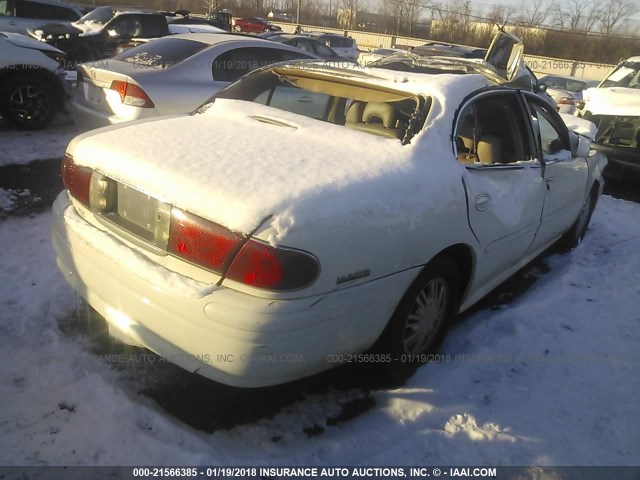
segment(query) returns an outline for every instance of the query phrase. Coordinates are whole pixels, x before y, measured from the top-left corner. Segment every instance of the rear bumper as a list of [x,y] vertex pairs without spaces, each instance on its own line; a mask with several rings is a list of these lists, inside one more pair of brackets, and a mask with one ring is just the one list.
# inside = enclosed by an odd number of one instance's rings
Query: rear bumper
[[[118,114],[98,110],[82,102],[77,98],[83,94],[77,91],[72,98],[71,105],[71,111],[75,125],[82,130],[89,130],[117,124],[143,119],[154,118],[159,116],[154,108],[123,107],[122,112]],[[82,88],[82,84],[76,84],[76,90]]]
[[625,180],[630,178],[628,177],[640,178],[640,151],[632,149],[605,145],[596,143],[592,143],[592,148],[606,155],[608,162],[603,174],[606,177],[615,178]]
[[96,229],[90,238],[85,238],[65,219],[68,214],[76,215],[64,191],[53,204],[52,239],[59,267],[70,284],[109,324],[112,335],[124,342],[145,347],[186,369],[225,384],[242,387],[259,387],[283,383],[305,377],[337,365],[332,354],[357,353],[370,347],[380,335],[403,293],[413,279],[415,272],[407,272],[328,294],[285,301],[256,297],[223,287],[212,286],[212,291],[202,296],[178,296],[149,283],[97,249],[95,245],[102,235],[109,235]]

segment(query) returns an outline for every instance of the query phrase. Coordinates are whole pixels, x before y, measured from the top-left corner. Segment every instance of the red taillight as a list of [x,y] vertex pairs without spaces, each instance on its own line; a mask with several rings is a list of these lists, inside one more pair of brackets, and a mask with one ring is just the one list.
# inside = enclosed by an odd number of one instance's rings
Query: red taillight
[[280,247],[275,248],[255,240],[249,240],[242,248],[233,261],[226,276],[230,279],[260,288],[278,291],[300,289],[311,285],[316,279],[320,270],[319,263],[315,257],[304,251]]
[[286,248],[275,248],[252,239],[248,239],[219,225],[187,212],[174,208],[172,213],[168,246],[168,251],[174,255],[233,280],[258,288],[274,290],[288,290],[304,288],[314,282],[319,272],[319,265],[315,257],[305,252]]
[[576,100],[574,98],[570,97],[561,97],[557,102],[557,104],[566,105],[574,105],[576,104]]
[[221,274],[227,261],[229,261],[242,240],[241,236],[233,233],[221,226],[192,214],[173,208],[169,238],[169,251],[177,256]]
[[65,187],[73,197],[87,207],[90,207],[90,188],[91,178],[93,171],[91,168],[79,166],[74,163],[72,158],[66,153],[62,161],[62,179]]
[[116,81],[111,82],[110,89],[115,90],[119,95],[123,104],[127,105],[136,106],[142,108],[154,108],[154,104],[143,89],[137,85],[123,81]]
[[284,276],[282,266],[278,257],[276,249],[267,245],[250,240],[246,243],[233,262],[227,273],[228,278],[259,288],[274,288],[281,284]]

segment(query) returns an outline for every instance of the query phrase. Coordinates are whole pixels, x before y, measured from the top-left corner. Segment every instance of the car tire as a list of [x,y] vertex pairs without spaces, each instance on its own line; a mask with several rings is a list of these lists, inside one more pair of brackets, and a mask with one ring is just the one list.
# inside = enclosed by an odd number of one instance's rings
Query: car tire
[[263,33],[267,33],[271,31],[271,29],[267,27],[263,29]]
[[596,185],[594,185],[589,195],[585,200],[578,216],[571,228],[562,236],[558,242],[559,247],[567,250],[577,247],[582,241],[585,235],[598,199],[598,189]]
[[237,25],[236,24],[233,28],[234,31],[237,32],[241,32],[242,30],[241,26]]
[[451,324],[459,298],[460,279],[457,266],[450,258],[442,257],[434,260],[418,275],[403,297],[390,320],[375,349],[386,355],[390,361],[386,363],[394,376],[407,376],[419,365],[426,362],[429,358],[426,354],[435,352],[440,345],[448,328]]
[[30,130],[35,130],[44,128],[54,119],[57,109],[56,91],[51,84],[35,75],[18,75],[6,81],[0,92],[0,108],[6,120],[19,129]]

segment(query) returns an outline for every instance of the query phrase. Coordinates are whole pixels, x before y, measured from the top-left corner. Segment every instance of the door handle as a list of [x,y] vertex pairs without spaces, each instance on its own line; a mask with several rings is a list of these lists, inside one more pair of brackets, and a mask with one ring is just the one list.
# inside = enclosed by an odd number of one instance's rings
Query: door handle
[[555,177],[549,177],[545,179],[546,185],[548,190],[550,190],[550,188],[551,184],[555,181]]
[[485,194],[480,194],[476,196],[475,201],[475,206],[476,210],[480,211],[484,211],[488,209],[490,207],[490,203],[491,201],[489,195]]

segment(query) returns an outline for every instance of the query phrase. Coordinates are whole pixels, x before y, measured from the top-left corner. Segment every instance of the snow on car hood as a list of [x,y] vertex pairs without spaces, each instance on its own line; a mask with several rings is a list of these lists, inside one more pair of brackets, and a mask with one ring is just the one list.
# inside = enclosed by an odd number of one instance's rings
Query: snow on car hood
[[[115,179],[129,184],[155,197],[240,232],[251,233],[267,216],[274,215],[269,223],[276,233],[269,240],[276,245],[289,228],[327,219],[348,225],[369,219],[373,216],[416,212],[425,202],[425,178],[439,178],[434,174],[439,162],[450,161],[452,153],[448,140],[452,122],[445,122],[440,133],[437,128],[424,132],[438,136],[417,155],[415,136],[411,145],[402,145],[399,140],[388,139],[249,102],[219,99],[203,114],[168,118],[126,126],[109,127],[76,137],[67,150],[78,164],[94,168]],[[453,184],[438,179],[441,192],[429,192],[444,201]],[[443,115],[438,105],[432,114]]]
[[640,116],[640,89],[621,87],[611,87],[609,88],[591,88],[584,91],[583,96],[585,103],[585,109],[596,115],[635,116]]

